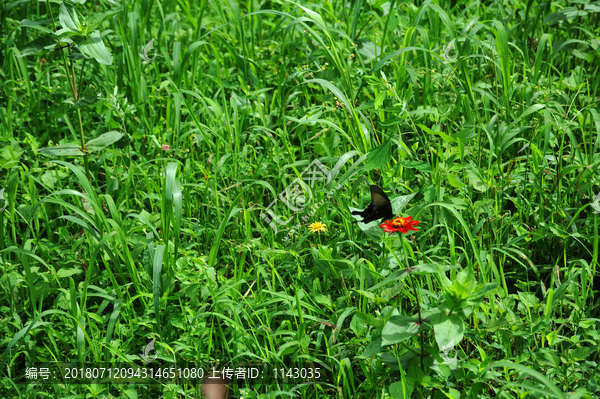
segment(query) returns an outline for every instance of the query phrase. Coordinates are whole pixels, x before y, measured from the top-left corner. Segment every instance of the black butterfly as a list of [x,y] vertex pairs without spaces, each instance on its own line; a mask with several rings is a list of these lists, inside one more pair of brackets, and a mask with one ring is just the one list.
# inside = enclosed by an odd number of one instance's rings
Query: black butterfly
[[395,217],[392,208],[391,203],[388,197],[382,189],[375,185],[370,185],[371,197],[371,204],[363,211],[355,211],[351,213],[354,215],[359,215],[363,218],[362,223],[368,223],[374,220],[381,219],[382,222],[393,218]]

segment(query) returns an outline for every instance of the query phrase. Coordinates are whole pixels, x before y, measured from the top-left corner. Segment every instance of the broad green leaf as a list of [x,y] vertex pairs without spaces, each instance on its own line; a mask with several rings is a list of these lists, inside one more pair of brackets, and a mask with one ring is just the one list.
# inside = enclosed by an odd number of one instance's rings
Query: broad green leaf
[[468,127],[470,128],[466,128],[459,132],[451,135],[451,138],[455,140],[459,140],[462,142],[467,142],[472,140],[477,137],[477,135],[473,130],[473,128]]
[[591,13],[595,13],[600,12],[600,3],[596,2],[594,3],[585,5],[584,10],[589,12]]
[[357,337],[361,337],[366,330],[365,326],[359,320],[355,314],[350,323],[350,327],[356,336]]
[[546,367],[550,366],[554,368],[559,368],[561,363],[560,358],[554,353],[548,349],[542,347],[541,349],[533,353],[535,361],[542,367]]
[[431,324],[433,325],[436,341],[440,350],[444,350],[453,347],[462,341],[465,329],[465,325],[459,316],[455,314],[448,315],[442,311],[431,316]]
[[90,36],[90,39],[81,42],[78,46],[81,52],[87,55],[92,58],[96,59],[100,63],[106,65],[112,65],[113,57],[105,46],[102,40],[98,31],[94,31]]
[[429,174],[433,173],[433,169],[432,168],[427,162],[423,161],[408,161],[400,160],[399,163],[403,166],[409,168],[414,168],[424,173],[428,173]]
[[424,198],[427,203],[434,201],[436,198],[437,192],[435,184],[431,184],[426,187],[423,191]]
[[59,20],[63,29],[65,29],[74,32],[81,33],[81,26],[76,9],[72,6],[66,3],[61,3],[59,11]]
[[330,309],[332,309],[333,305],[333,304],[330,298],[322,294],[316,294],[314,297],[315,301],[320,304],[325,306]]
[[[587,329],[593,326],[597,323],[600,322],[600,319],[596,318],[591,318],[589,319],[583,320],[578,323],[579,327],[586,329]],[[0,197],[1,199],[1,194]]]
[[584,82],[580,81],[579,80],[576,76],[572,75],[562,80],[561,84],[562,82],[561,88],[566,88],[570,90],[579,90],[584,84]]
[[101,150],[117,141],[124,136],[123,134],[116,131],[112,131],[105,133],[94,139],[86,143],[86,150],[89,152],[93,152]]
[[465,185],[459,178],[451,173],[449,173],[448,172],[447,177],[449,184],[456,188],[463,188]]
[[470,289],[469,284],[462,284],[456,278],[453,283],[452,283],[444,290],[444,294],[445,300],[449,308],[461,308],[465,306],[465,301],[470,293]]
[[93,32],[98,27],[107,19],[113,15],[121,11],[121,9],[117,9],[119,10],[107,11],[98,13],[94,13],[88,17],[86,22],[87,24],[85,28],[85,33],[89,32]]
[[556,339],[558,335],[558,331],[554,330],[556,331],[552,331],[546,335],[546,338],[550,346],[553,346]]
[[379,146],[371,150],[368,156],[366,164],[364,168],[364,172],[376,169],[386,164],[390,160],[392,155],[391,151],[391,147],[392,143],[390,139]]
[[418,191],[415,191],[414,193],[402,196],[398,196],[390,200],[392,207],[394,213],[396,214],[400,213],[405,206],[418,194]]
[[374,356],[380,353],[382,348],[382,341],[381,337],[377,337],[370,343],[368,345],[363,354],[363,355],[357,357],[362,358],[368,358],[372,356]]
[[389,390],[390,394],[393,399],[408,399],[412,398],[412,394],[415,389],[413,385],[408,383],[405,381],[398,381],[390,385]]
[[467,174],[470,184],[477,190],[481,192],[486,192],[489,188],[489,184],[485,180],[478,169],[469,164],[465,166],[465,171]]
[[42,26],[40,25],[47,25],[51,23],[53,21],[50,19],[40,20],[36,21],[32,21],[27,19],[23,19],[21,22],[21,26],[33,28],[41,31],[47,34],[53,33],[51,32],[53,31],[49,29]]
[[54,33],[54,37],[55,36],[62,42],[66,42],[70,43],[71,41],[70,37],[77,37],[81,39],[85,37],[81,35],[81,34],[75,31],[72,31],[68,29],[61,29],[55,32]]
[[377,94],[374,104],[374,107],[377,111],[383,104],[383,103],[387,96],[387,92],[383,91]]
[[442,272],[444,271],[444,267],[439,264],[423,263],[418,265],[410,267],[410,268],[407,272],[411,274],[422,275],[434,273],[438,272]]
[[401,342],[409,339],[418,333],[419,327],[415,318],[402,315],[398,315],[390,318],[390,319],[385,325],[382,332],[382,345],[386,346]]
[[492,333],[496,332],[499,329],[510,322],[505,318],[501,318],[499,319],[494,319],[487,323],[486,330]]
[[81,270],[75,268],[67,269],[62,269],[62,268],[57,271],[57,276],[60,278],[69,277],[73,275],[77,274],[81,272]]
[[471,304],[476,306],[480,304],[483,300],[485,296],[491,293],[496,290],[499,284],[495,282],[493,283],[488,283],[478,286],[477,289],[470,293],[467,299],[467,304]]
[[79,145],[75,144],[64,144],[54,147],[48,147],[37,150],[39,152],[50,155],[59,156],[80,156],[84,155],[84,154]]
[[368,313],[358,312],[355,314],[359,321],[365,324],[370,325],[374,327],[379,330],[383,329],[384,325],[384,323],[383,319],[379,317],[375,317],[374,315]]
[[[378,242],[382,240],[385,234],[382,229],[378,227],[380,225],[380,221],[372,221],[368,223],[362,223],[362,221],[358,221],[358,225],[361,230],[369,237],[369,239],[375,242]],[[360,209],[349,207],[350,212],[357,210],[360,211]]]
[[27,44],[21,51],[18,57],[22,57],[46,53],[48,50],[52,49],[56,46],[57,42],[56,38],[52,35],[47,35],[39,38]]

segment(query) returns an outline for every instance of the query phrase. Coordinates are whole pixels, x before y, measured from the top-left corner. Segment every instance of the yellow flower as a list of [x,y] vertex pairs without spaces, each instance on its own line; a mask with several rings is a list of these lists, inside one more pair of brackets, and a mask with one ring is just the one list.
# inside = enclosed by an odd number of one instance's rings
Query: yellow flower
[[325,224],[318,222],[316,222],[309,225],[309,231],[313,233],[317,232],[318,233],[320,234],[320,232],[327,232],[327,227]]

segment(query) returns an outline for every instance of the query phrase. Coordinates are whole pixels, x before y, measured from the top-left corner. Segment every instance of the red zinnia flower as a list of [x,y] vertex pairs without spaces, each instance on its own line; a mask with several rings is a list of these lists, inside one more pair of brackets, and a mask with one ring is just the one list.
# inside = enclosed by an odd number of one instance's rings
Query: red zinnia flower
[[405,218],[401,217],[397,217],[394,219],[382,223],[379,227],[384,229],[385,232],[391,233],[398,232],[402,233],[406,233],[410,230],[418,231],[419,230],[413,227],[420,223],[419,221],[413,221],[411,216]]

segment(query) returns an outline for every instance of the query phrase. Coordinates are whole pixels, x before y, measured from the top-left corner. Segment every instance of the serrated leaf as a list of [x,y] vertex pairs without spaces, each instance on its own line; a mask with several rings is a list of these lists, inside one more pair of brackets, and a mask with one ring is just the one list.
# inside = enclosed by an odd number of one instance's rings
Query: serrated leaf
[[86,28],[86,32],[90,32],[94,31],[98,27],[107,19],[113,15],[121,11],[121,7],[120,9],[112,11],[107,11],[98,13],[94,13],[85,20],[87,24]]
[[114,143],[124,136],[122,133],[115,131],[111,131],[106,133],[105,133],[94,139],[86,143],[86,150],[89,152],[93,152],[101,150],[110,145]]
[[390,161],[391,157],[391,147],[392,143],[390,139],[379,146],[371,150],[368,156],[364,171],[369,171],[380,167]]
[[94,31],[90,36],[90,39],[81,42],[78,46],[81,52],[94,59],[100,63],[106,65],[112,65],[113,57],[105,46],[102,40],[98,31]]
[[56,38],[51,35],[46,35],[29,43],[21,50],[21,54],[18,55],[18,57],[23,57],[31,55],[41,54],[45,53],[56,46],[57,42]]
[[436,197],[437,192],[436,190],[436,186],[432,184],[432,185],[427,186],[423,191],[425,202],[428,203],[434,201]]
[[377,110],[382,106],[384,101],[387,96],[386,92],[385,91],[381,91],[376,97],[374,104],[375,109]]
[[467,174],[470,184],[477,190],[481,192],[487,191],[489,187],[485,180],[478,169],[469,164],[465,167],[465,171]]
[[80,156],[84,155],[84,154],[80,147],[76,144],[65,144],[54,147],[48,147],[37,150],[36,151],[46,154],[50,155],[59,156]]
[[447,177],[449,184],[456,188],[463,188],[465,185],[459,178],[451,173],[449,173],[448,172]]
[[80,33],[80,26],[81,26],[78,15],[76,9],[72,6],[62,2],[59,11],[59,20],[63,29],[70,30],[70,31]]

